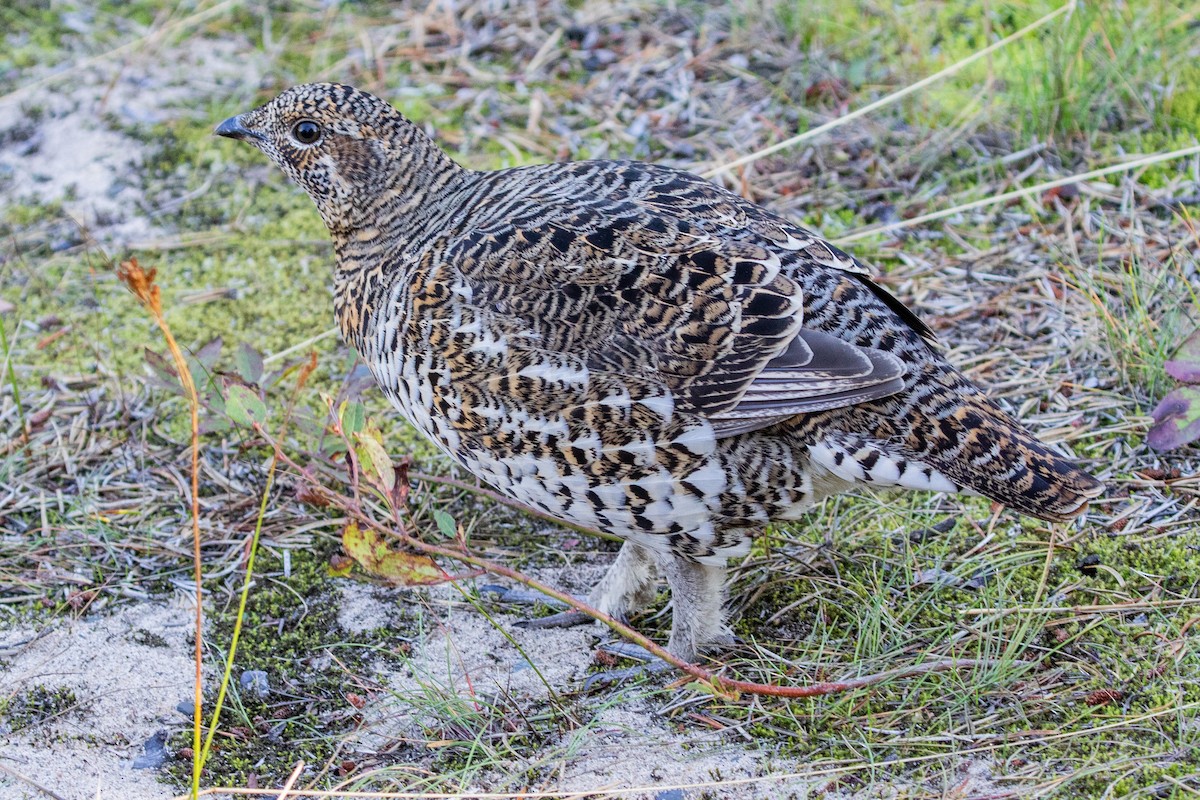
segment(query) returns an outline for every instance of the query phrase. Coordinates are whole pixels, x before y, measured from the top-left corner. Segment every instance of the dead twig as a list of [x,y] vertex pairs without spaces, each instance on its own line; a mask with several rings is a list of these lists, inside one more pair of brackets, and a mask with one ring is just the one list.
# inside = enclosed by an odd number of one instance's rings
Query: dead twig
[[190,413],[191,491],[191,514],[193,549],[193,573],[195,596],[195,610],[194,661],[195,665],[193,723],[193,762],[192,789],[193,797],[198,795],[201,764],[201,733],[203,640],[202,571],[200,532],[199,484],[200,464],[199,423],[199,397],[187,362],[163,314],[159,287],[154,282],[156,269],[143,270],[135,259],[119,263],[116,274],[148,311],[162,333],[175,365],[179,380],[187,395]]

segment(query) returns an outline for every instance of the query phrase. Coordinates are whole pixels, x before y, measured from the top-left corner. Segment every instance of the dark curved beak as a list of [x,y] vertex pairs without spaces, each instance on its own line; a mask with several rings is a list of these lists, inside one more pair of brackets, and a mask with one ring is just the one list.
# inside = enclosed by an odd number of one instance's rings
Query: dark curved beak
[[217,126],[214,132],[217,135],[235,139],[244,140],[255,139],[259,138],[258,134],[245,127],[242,120],[242,115],[238,115],[225,120]]

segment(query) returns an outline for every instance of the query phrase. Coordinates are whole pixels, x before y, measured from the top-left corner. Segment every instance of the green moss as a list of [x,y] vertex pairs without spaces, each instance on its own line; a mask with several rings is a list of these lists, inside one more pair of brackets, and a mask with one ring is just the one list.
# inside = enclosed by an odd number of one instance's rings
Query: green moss
[[14,695],[0,700],[0,728],[15,731],[38,725],[60,715],[68,713],[78,705],[78,700],[74,691],[66,687],[48,687],[41,683]]
[[[346,696],[363,690],[356,676],[368,675],[375,666],[402,662],[404,649],[397,630],[388,627],[355,634],[342,629],[337,619],[340,591],[327,572],[328,557],[335,546],[328,540],[314,548],[291,551],[291,574],[283,575],[281,558],[264,552],[260,557],[260,574],[249,600],[236,659],[230,691],[220,724],[221,731],[205,769],[205,782],[214,785],[244,785],[252,772],[262,784],[276,785],[286,778],[300,758],[311,764],[321,764],[332,755],[340,737],[352,731],[359,722],[358,710]],[[213,652],[220,653],[231,639],[236,613],[236,600],[231,594],[226,605],[209,614],[206,641]],[[272,692],[265,699],[238,691],[238,677],[247,670],[266,671]],[[191,756],[171,762],[166,771],[181,787],[190,779]],[[169,747],[177,753],[191,746],[189,730],[176,732]],[[205,710],[210,712],[217,693],[212,686],[206,693]]]
[[1194,62],[1182,64],[1177,74],[1173,91],[1164,98],[1164,112],[1169,118],[1174,128],[1194,133],[1200,130],[1200,65]]

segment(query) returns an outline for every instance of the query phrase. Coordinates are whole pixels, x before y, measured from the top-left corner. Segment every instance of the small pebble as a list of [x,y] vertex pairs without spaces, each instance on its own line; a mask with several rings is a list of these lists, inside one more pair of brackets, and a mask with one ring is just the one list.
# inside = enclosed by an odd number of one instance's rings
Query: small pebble
[[[132,769],[157,769],[165,763],[169,755],[166,746],[168,735],[166,731],[159,731],[149,738],[143,745],[143,753],[132,761]],[[188,711],[189,715],[191,711],[190,705]]]
[[268,676],[266,672],[261,670],[247,670],[242,673],[239,682],[242,691],[251,694],[260,699],[266,699],[269,695],[271,691]]

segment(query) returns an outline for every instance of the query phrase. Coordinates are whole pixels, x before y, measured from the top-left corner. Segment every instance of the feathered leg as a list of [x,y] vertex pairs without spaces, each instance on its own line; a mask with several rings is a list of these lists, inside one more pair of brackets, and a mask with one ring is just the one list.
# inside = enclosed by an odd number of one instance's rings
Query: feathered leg
[[[666,577],[671,594],[672,628],[667,648],[670,653],[686,661],[695,661],[698,654],[709,647],[731,644],[735,640],[724,619],[724,586],[727,570],[725,566],[709,566],[676,556],[661,556],[659,565]],[[645,661],[640,666],[594,674],[585,683],[585,691],[634,678],[670,670],[670,666],[636,644],[625,642],[616,642],[600,648],[615,655]]]
[[626,621],[631,614],[640,610],[653,601],[656,595],[656,560],[654,554],[646,548],[627,540],[623,544],[613,564],[588,596],[590,604],[618,620]]
[[[653,553],[645,548],[630,541],[625,541],[614,562],[588,595],[589,604],[620,621],[627,622],[630,615],[640,610],[653,601],[656,595],[656,561]],[[519,623],[520,627],[535,628],[569,627],[590,622],[591,618],[579,611],[567,610],[547,617],[525,620]],[[499,599],[503,602],[524,602],[529,592],[507,591]]]
[[724,617],[724,587],[727,571],[725,565],[715,566],[702,564],[676,556],[663,562],[663,567],[670,590],[673,615],[671,632],[667,648],[672,654],[686,661],[693,661],[702,650],[715,646],[728,644],[734,641]]

